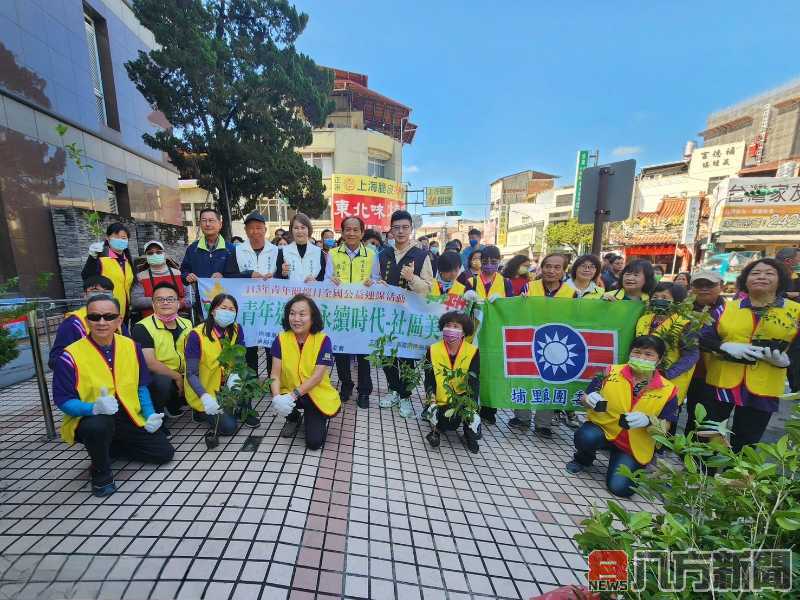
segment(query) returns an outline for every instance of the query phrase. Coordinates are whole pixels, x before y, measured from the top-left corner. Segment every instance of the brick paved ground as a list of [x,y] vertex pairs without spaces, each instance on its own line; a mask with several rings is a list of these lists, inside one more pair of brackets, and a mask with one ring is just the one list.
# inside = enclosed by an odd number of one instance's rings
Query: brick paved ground
[[[377,408],[376,393],[369,410],[358,410],[351,401],[332,422],[323,451],[306,451],[302,438],[286,440],[278,436],[282,422],[264,399],[258,406],[263,425],[256,430],[243,430],[208,452],[203,441],[204,428],[185,416],[172,427],[176,456],[172,463],[160,468],[119,461],[115,465],[119,491],[108,499],[94,499],[88,492],[88,459],[82,447],[46,441],[35,383],[30,381],[0,391],[0,598],[53,598],[212,599],[354,598],[397,599],[530,598],[559,585],[584,581],[585,562],[572,539],[583,516],[610,496],[604,491],[605,455],[590,472],[571,477],[562,468],[571,455],[571,431],[562,425],[553,441],[508,429],[508,411],[500,411],[497,425],[485,428],[479,455],[469,454],[454,431],[433,451],[423,439],[430,426],[420,419],[420,397],[415,397],[416,418],[401,419],[395,410]],[[621,503],[633,511],[653,508],[635,497]],[[250,436],[261,438],[256,450],[244,448]],[[383,375],[376,379],[376,391],[385,391]]]

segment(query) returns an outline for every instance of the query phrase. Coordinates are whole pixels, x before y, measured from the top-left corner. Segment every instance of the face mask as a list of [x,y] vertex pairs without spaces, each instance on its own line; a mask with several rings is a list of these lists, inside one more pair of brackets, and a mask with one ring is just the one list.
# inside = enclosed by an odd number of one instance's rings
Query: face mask
[[432,246],[434,247],[430,247],[430,249],[431,253],[435,254],[435,255],[439,253],[439,250],[437,246]]
[[329,249],[334,247],[335,245],[335,239],[327,239],[323,241],[324,246]]
[[129,243],[127,239],[117,238],[111,238],[107,241],[109,241],[109,246],[114,250],[118,252],[122,252],[128,248]]
[[634,357],[630,357],[628,363],[632,370],[638,373],[647,374],[654,372],[658,362]]
[[177,313],[167,316],[155,315],[161,321],[166,324],[171,323],[177,320],[178,316],[178,314]]
[[656,282],[660,282],[662,280],[663,276],[664,275],[657,274],[655,276],[654,274],[654,279]]
[[455,342],[461,340],[464,336],[463,332],[459,329],[451,328],[443,328],[443,339],[447,342]]
[[236,319],[236,312],[230,310],[218,308],[214,313],[214,319],[217,325],[223,328],[230,326]]
[[670,300],[658,298],[655,298],[650,301],[649,305],[652,312],[659,314],[663,314],[669,311],[669,309],[672,304]]
[[482,264],[481,268],[484,273],[491,274],[496,273],[500,265],[491,263],[484,263],[486,264]]
[[155,253],[146,255],[146,259],[148,264],[152,266],[159,266],[165,264],[166,258],[164,253]]
[[478,240],[472,239],[469,240],[469,245],[472,247],[474,247],[478,245]]
[[394,248],[395,246],[395,239],[390,239],[388,240],[387,241],[387,245],[390,247]]
[[454,282],[450,281],[446,281],[440,280],[440,287],[444,293],[450,290]]
[[529,272],[529,268],[523,266],[519,268],[518,273],[519,276],[527,276]]

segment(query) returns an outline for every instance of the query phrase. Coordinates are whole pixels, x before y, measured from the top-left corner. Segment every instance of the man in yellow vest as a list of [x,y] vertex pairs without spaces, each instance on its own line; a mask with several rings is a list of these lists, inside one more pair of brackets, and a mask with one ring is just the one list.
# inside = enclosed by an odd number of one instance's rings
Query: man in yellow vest
[[[365,227],[364,222],[357,216],[345,217],[341,224],[344,243],[328,249],[328,258],[331,264],[331,275],[329,280],[336,285],[347,284],[362,284],[369,287],[381,279],[377,254],[368,250],[362,239]],[[372,387],[370,367],[365,354],[352,355],[340,352],[334,354],[336,367],[340,382],[340,398],[343,403],[350,399],[354,386],[351,373],[351,362],[354,357],[357,363],[358,385],[357,404],[359,408],[368,408]]]
[[628,365],[612,365],[602,377],[597,377],[591,382],[582,398],[582,402],[587,409],[587,420],[574,434],[576,451],[573,460],[566,465],[567,472],[575,474],[592,465],[595,459],[597,450],[606,449],[610,452],[606,481],[608,490],[615,495],[629,498],[634,492],[632,481],[616,471],[622,464],[634,471],[647,465],[654,457],[655,443],[649,429],[660,421],[673,422],[677,420],[678,412],[676,387],[657,372],[656,367],[667,351],[661,338],[647,335],[637,337],[632,341]]
[[155,412],[148,388],[150,375],[140,349],[134,341],[116,333],[122,319],[119,301],[108,295],[94,295],[87,302],[88,336],[69,345],[58,359],[53,378],[53,401],[65,414],[61,429],[62,439],[72,446],[76,441],[85,445],[91,460],[91,478],[93,494],[98,497],[113,494],[116,490],[111,469],[111,461],[117,456],[148,463],[162,464],[170,461],[175,452],[162,429],[163,414]]
[[[64,319],[57,329],[56,335],[50,351],[48,365],[53,372],[58,360],[64,349],[72,343],[88,335],[88,326],[86,320],[86,306],[66,314]],[[83,282],[84,298],[87,299],[94,295],[103,293],[113,294],[114,283],[105,276],[96,275],[88,278]]]
[[438,259],[438,274],[437,278],[433,280],[431,294],[436,295],[447,294],[447,295],[464,297],[466,293],[473,288],[467,279],[465,283],[458,281],[458,276],[462,269],[461,258],[459,254],[453,251],[445,251]]
[[[183,414],[182,405],[185,365],[185,340],[192,327],[192,322],[178,315],[180,303],[177,287],[168,282],[161,282],[155,286],[152,297],[153,314],[141,320],[133,327],[132,337],[141,346],[143,355],[152,376],[149,388],[155,409],[159,412],[164,412],[167,417],[176,418]],[[165,431],[169,438],[169,431],[164,427]]]

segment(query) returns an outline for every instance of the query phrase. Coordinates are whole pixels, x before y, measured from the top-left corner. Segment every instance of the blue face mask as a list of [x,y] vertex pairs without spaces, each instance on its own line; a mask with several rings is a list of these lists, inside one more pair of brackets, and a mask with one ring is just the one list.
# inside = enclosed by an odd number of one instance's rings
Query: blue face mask
[[225,328],[233,324],[236,318],[236,312],[227,309],[217,308],[214,313],[214,319],[217,325],[223,328]]
[[469,241],[469,245],[472,247],[474,247],[478,245],[478,240],[474,239],[470,239]]
[[110,247],[117,252],[121,252],[127,249],[129,243],[127,239],[117,238],[110,238],[108,241]]
[[441,290],[444,292],[446,292],[450,290],[453,284],[453,282],[452,281],[448,281],[440,280],[439,282]]
[[439,253],[439,251],[438,246],[432,246],[431,248],[430,246],[430,251],[435,255]]
[[335,239],[330,238],[332,239],[327,239],[323,240],[323,243],[326,248],[331,248],[335,247]]

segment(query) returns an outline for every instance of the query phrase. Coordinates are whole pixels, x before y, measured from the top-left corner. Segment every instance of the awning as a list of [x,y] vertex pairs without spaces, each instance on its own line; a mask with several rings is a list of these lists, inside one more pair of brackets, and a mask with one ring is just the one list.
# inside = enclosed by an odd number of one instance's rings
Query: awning
[[673,244],[671,245],[648,245],[626,246],[625,251],[626,255],[651,255],[655,256],[664,255],[675,255],[676,246]]
[[800,237],[800,232],[789,233],[771,234],[766,233],[756,234],[724,234],[719,236],[715,241],[718,243],[743,243],[763,245],[768,242],[785,242],[789,245],[794,245]]

